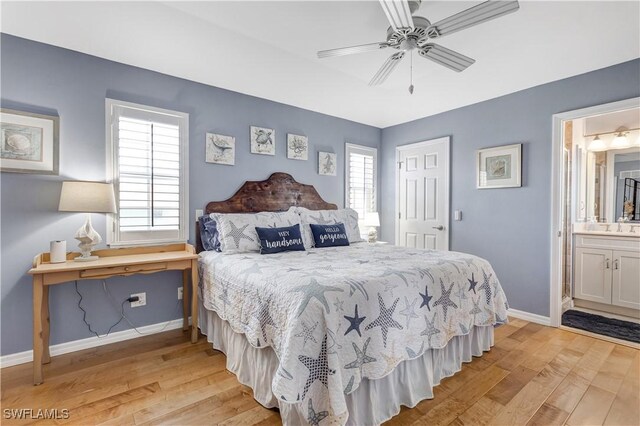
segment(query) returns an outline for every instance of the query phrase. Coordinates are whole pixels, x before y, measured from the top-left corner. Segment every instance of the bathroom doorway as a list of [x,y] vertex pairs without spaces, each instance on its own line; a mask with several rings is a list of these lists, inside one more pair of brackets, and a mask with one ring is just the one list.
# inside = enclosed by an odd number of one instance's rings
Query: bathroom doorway
[[[617,320],[635,323],[640,331],[640,97],[553,115],[552,202],[552,222],[550,323],[554,326],[568,325],[598,333],[616,335]],[[622,337],[625,332],[623,323]]]

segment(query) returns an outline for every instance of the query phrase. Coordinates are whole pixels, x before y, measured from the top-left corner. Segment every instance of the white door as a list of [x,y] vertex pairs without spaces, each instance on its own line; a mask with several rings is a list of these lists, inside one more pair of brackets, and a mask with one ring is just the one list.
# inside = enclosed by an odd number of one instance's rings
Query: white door
[[613,275],[612,298],[612,304],[634,309],[640,309],[640,253],[633,251],[613,251]]
[[442,250],[449,250],[449,137],[397,147],[398,172],[397,181],[396,244],[402,246]]
[[613,252],[609,250],[586,248],[578,247],[575,252],[575,298],[602,303],[611,304],[612,275],[611,270]]

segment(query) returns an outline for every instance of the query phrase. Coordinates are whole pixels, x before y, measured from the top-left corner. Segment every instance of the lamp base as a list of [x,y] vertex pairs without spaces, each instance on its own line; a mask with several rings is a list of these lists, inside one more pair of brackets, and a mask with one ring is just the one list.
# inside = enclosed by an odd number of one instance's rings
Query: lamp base
[[80,248],[81,256],[74,258],[74,261],[83,262],[98,260],[98,256],[92,256],[91,253],[93,247],[102,241],[101,236],[92,228],[90,216],[88,214],[85,224],[76,232],[75,239],[79,241],[78,247]]
[[87,262],[94,261],[99,259],[99,256],[88,256],[86,257],[80,256],[77,257],[73,259],[76,262]]
[[371,227],[368,233],[368,242],[371,243],[375,243],[377,240],[377,231],[375,227]]

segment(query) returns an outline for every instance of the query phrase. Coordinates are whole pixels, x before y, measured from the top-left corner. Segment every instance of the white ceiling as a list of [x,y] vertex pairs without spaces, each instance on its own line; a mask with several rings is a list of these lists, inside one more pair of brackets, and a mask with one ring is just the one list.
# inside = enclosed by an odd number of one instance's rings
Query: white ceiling
[[[517,12],[440,39],[438,43],[476,59],[476,63],[462,73],[456,73],[423,58],[414,57],[414,95],[409,95],[409,60],[405,60],[381,87],[370,87],[366,84],[391,52],[382,51],[318,60],[315,51],[384,40],[388,23],[377,1],[309,1],[93,2],[15,2],[1,1],[1,28],[2,32],[67,48],[124,63],[372,125],[383,128],[640,57],[640,1],[587,1],[521,1],[521,8]],[[440,1],[425,0],[417,13],[434,22],[480,2]]]

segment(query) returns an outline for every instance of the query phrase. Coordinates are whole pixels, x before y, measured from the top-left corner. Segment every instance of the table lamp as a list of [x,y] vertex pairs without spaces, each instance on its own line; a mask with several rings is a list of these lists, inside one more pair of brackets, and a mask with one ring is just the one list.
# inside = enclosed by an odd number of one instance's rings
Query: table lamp
[[366,226],[370,227],[368,234],[368,243],[375,243],[377,240],[377,232],[376,227],[379,227],[380,225],[379,215],[378,212],[367,212],[362,226]]
[[62,187],[59,205],[59,211],[78,212],[88,213],[84,224],[76,233],[74,238],[78,240],[81,256],[75,258],[74,261],[93,261],[98,259],[98,256],[91,256],[92,248],[103,240],[91,225],[91,213],[115,213],[116,209],[113,185],[109,183],[82,181],[64,181]]

